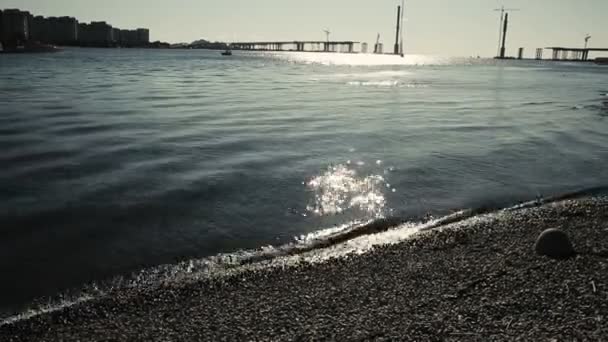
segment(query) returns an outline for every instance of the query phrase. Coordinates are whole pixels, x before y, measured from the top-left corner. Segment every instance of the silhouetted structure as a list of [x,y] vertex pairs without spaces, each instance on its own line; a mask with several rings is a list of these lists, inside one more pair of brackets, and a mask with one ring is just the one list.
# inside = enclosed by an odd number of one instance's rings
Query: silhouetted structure
[[279,41],[275,42],[238,42],[229,44],[232,49],[239,50],[273,51],[289,51],[312,52],[331,52],[354,53],[354,45],[360,43],[353,41]]
[[112,33],[113,43],[116,45],[120,45],[121,39],[121,30],[118,28],[114,28],[112,29]]
[[43,16],[34,16],[30,25],[31,30],[30,34],[31,34],[30,38],[35,41],[47,41],[49,38],[49,31],[46,26],[46,22]]
[[589,60],[589,52],[608,52],[608,48],[578,48],[556,47],[547,47],[546,49],[552,50],[552,60],[564,60],[581,61],[585,61]]
[[400,29],[401,15],[401,6],[398,6],[397,16],[396,35],[394,47],[394,54],[400,54],[399,47],[400,47],[399,40]]
[[108,25],[104,22],[93,22],[90,24],[83,23],[79,24],[79,45],[84,46],[107,47],[111,46],[112,38],[112,27]]
[[118,45],[126,47],[130,47],[145,46],[149,44],[149,30],[145,29],[138,29],[134,30],[120,30],[118,36],[119,37],[115,37],[115,41],[117,41]]
[[[327,44],[325,44],[324,49],[325,52],[329,52],[329,48],[330,36],[331,32],[327,29],[324,30],[324,31],[326,35],[326,40]],[[304,46],[302,44],[298,44],[298,49],[297,51],[302,51],[304,50]],[[300,49],[301,46],[301,50]]]
[[383,43],[377,43],[375,46],[375,48],[374,53],[377,54],[381,54],[385,53],[383,51]]
[[92,22],[88,25],[85,26],[87,33],[80,41],[88,46],[94,46],[107,47],[112,46],[113,38],[113,30],[112,26],[103,21],[101,22]]
[[7,9],[2,12],[1,41],[4,47],[14,47],[23,44],[29,40],[29,23],[28,19],[31,13],[21,11],[17,9]]
[[361,52],[363,53],[367,53],[368,51],[368,44],[366,43],[362,43],[361,46]]
[[524,50],[523,46],[522,48],[519,48],[518,53],[518,59],[521,59],[519,60],[523,59]]
[[135,47],[147,47],[166,46],[162,43],[150,44],[150,31],[142,27],[135,30],[120,30],[105,22],[79,23],[77,19],[72,17],[52,17],[34,16],[28,12],[15,9],[0,11],[0,41],[6,47],[14,47],[31,43],[44,43],[67,46],[112,47],[116,46]]
[[137,34],[137,40],[138,44],[145,44],[149,43],[150,39],[149,30],[144,28],[139,28],[136,30]]
[[38,16],[33,18],[32,29],[32,35],[31,40],[35,41],[60,45],[77,45],[79,41],[79,23],[74,17],[53,17],[45,18]]
[[543,56],[543,49],[541,48],[537,48],[536,51],[536,59],[538,60],[542,60]]
[[506,12],[509,11],[519,11],[519,9],[513,8],[504,8],[504,6],[500,7],[502,8],[494,9],[494,11],[498,11],[501,13],[500,17],[498,46],[497,55],[497,57],[499,57],[501,53],[501,48],[503,44],[501,44],[503,39],[503,31],[504,17]]
[[506,13],[505,16],[504,21],[504,25],[502,38],[502,42],[500,54],[500,58],[505,58],[506,44],[506,38],[508,27],[508,13]]
[[120,36],[119,45],[127,47],[134,46],[137,44],[137,31],[133,30],[120,30]]
[[[195,49],[202,49],[221,50],[225,50],[229,48],[228,44],[221,42],[214,42],[208,41],[204,39],[200,39],[195,41],[190,44],[186,44],[181,47],[185,47]],[[179,46],[176,47],[179,48]]]

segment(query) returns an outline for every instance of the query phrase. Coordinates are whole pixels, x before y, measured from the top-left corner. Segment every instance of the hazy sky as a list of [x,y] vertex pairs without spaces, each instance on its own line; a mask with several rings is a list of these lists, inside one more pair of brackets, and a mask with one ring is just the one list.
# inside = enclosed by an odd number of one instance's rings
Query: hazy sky
[[[69,15],[86,22],[104,20],[116,27],[125,28],[147,27],[151,29],[151,39],[172,42],[190,42],[200,38],[231,41],[270,40],[324,40],[325,36],[322,30],[328,27],[332,32],[331,39],[360,41],[372,44],[379,32],[386,47],[393,45],[396,8],[401,0],[146,0],[0,0],[0,8],[19,8],[47,16]],[[608,47],[608,0],[406,0],[406,53],[434,54],[456,56],[482,55],[487,56],[494,55],[497,47],[499,14],[492,9],[503,6],[522,9],[511,13],[508,52],[514,56],[518,47],[526,47],[526,55],[531,55],[536,47],[556,46],[582,46],[585,34],[592,34],[591,46]]]

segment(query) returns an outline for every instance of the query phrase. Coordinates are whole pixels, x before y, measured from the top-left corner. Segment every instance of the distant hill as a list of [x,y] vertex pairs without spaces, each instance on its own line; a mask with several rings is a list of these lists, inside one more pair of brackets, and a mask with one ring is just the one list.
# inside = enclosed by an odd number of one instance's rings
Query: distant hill
[[198,39],[200,40],[196,40],[189,44],[192,45],[200,45],[212,43],[210,41],[203,39]]
[[207,40],[203,39],[199,39],[199,40],[194,41],[188,46],[195,49],[215,49],[219,50],[222,49],[226,49],[228,46],[228,44],[223,42],[211,42]]

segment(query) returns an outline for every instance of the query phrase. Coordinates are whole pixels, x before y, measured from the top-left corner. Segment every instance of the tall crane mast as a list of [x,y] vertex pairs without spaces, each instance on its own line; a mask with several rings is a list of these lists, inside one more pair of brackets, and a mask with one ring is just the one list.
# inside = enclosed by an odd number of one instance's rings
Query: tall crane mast
[[402,0],[401,21],[401,32],[400,53],[401,57],[404,57],[404,32],[403,34],[404,29],[404,25],[405,5],[405,0]]
[[324,29],[323,32],[325,32],[326,36],[326,41],[329,42],[329,37],[331,33],[329,30],[330,29]]
[[380,33],[377,34],[377,38],[374,48],[374,52],[375,54],[380,53],[379,49],[380,39]]
[[324,49],[325,52],[328,52],[330,48],[329,47],[329,39],[331,32],[327,28],[322,31],[325,32],[326,36],[326,41]]
[[501,13],[499,27],[498,49],[497,56],[500,56],[502,43],[503,37],[503,30],[504,16],[506,11],[520,11],[520,9],[506,8],[505,9],[503,5],[502,7],[498,9],[494,9],[494,11],[500,11]]

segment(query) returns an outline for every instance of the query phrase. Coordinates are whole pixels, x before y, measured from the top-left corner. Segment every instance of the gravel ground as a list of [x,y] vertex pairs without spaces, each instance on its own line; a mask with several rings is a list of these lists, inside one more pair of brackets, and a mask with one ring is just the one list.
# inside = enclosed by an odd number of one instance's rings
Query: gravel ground
[[[515,341],[608,341],[608,198],[591,198],[563,202],[501,214],[490,220],[470,220],[459,228],[428,232],[401,244],[377,248],[369,253],[317,264],[302,263],[292,267],[243,272],[223,280],[205,280],[194,283],[165,285],[155,289],[132,289],[59,311],[0,327],[0,341],[77,341],[100,340],[136,341],[253,341],[302,340]],[[533,248],[534,241],[540,232],[549,227],[562,227],[570,236],[578,255],[568,260],[559,261],[535,255]]]

